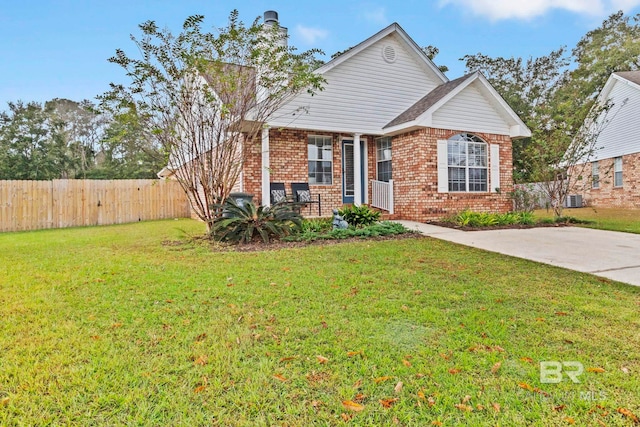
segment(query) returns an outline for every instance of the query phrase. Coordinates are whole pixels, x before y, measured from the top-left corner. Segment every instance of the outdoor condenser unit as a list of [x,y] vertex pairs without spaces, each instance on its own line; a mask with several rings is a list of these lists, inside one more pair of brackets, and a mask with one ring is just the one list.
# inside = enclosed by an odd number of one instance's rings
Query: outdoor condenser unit
[[565,203],[565,207],[570,208],[578,208],[582,207],[582,195],[568,195]]

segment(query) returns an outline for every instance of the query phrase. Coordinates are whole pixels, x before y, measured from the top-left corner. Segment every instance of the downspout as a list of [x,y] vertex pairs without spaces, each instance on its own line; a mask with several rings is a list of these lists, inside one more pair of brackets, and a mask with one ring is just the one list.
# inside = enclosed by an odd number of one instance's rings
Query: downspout
[[261,163],[261,204],[264,206],[270,206],[270,166],[269,143],[269,126],[265,124],[261,133],[261,152],[262,156]]

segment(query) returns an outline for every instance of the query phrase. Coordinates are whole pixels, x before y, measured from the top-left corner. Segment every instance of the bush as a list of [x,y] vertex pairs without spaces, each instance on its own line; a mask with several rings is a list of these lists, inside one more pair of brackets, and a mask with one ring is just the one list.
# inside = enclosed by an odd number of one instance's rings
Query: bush
[[339,210],[339,213],[349,225],[357,228],[370,225],[376,223],[380,218],[380,212],[372,209],[365,205],[358,206],[350,205]]
[[448,221],[463,227],[486,227],[512,225],[531,225],[536,223],[532,212],[520,212],[496,213],[482,213],[465,210],[452,217]]
[[306,231],[286,237],[282,240],[293,241],[307,241],[344,239],[352,237],[357,237],[364,238],[411,233],[407,228],[400,224],[388,221],[381,222],[360,228],[336,229],[332,229],[322,232]]
[[224,216],[214,222],[211,234],[215,240],[236,243],[248,243],[258,236],[267,244],[272,237],[278,239],[284,237],[301,228],[302,224],[302,218],[300,214],[291,210],[289,205],[278,203],[268,207],[261,206],[257,207],[251,202],[240,205],[235,200],[230,198],[224,204]]

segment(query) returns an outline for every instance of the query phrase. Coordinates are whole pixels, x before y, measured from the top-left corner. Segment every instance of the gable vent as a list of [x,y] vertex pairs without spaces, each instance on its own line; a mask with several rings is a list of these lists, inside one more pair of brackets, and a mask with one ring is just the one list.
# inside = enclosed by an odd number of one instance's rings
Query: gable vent
[[382,49],[382,55],[384,60],[388,63],[394,63],[396,60],[397,56],[396,51],[394,47],[390,45],[385,45]]

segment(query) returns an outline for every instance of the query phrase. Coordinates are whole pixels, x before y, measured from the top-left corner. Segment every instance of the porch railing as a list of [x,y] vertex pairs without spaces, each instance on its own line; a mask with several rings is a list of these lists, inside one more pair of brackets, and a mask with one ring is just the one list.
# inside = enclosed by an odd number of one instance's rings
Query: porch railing
[[394,213],[394,189],[393,180],[386,182],[372,180],[372,206],[381,209],[385,210],[392,214]]

